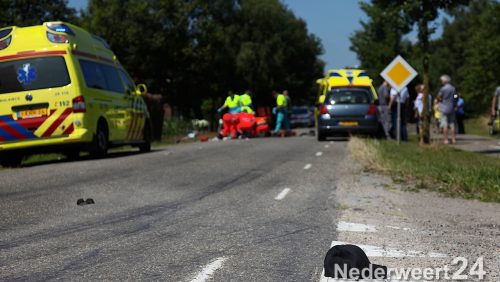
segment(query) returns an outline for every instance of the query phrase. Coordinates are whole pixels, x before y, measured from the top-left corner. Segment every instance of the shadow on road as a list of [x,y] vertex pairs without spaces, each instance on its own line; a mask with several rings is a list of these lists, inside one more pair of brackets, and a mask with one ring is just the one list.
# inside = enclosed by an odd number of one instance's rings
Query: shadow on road
[[72,159],[65,157],[56,158],[52,159],[43,159],[39,161],[31,161],[28,163],[20,165],[20,168],[26,167],[30,167],[60,163],[67,163],[85,161],[92,160],[105,159],[109,159],[122,158],[136,155],[145,154],[149,154],[155,152],[159,152],[165,150],[164,148],[154,148],[150,152],[146,153],[142,153],[136,150],[127,150],[122,151],[110,152],[103,158],[99,158],[93,157],[89,155],[85,155],[81,156],[76,159]]

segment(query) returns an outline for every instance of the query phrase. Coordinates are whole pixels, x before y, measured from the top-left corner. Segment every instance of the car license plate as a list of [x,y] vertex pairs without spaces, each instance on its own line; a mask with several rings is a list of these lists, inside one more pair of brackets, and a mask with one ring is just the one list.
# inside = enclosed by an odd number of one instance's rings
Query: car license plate
[[338,125],[343,126],[358,126],[358,122],[354,121],[342,121],[338,123],[340,124]]
[[27,110],[18,112],[18,117],[21,119],[37,118],[38,117],[47,116],[47,112],[48,112],[46,108],[42,108],[44,109],[39,109]]

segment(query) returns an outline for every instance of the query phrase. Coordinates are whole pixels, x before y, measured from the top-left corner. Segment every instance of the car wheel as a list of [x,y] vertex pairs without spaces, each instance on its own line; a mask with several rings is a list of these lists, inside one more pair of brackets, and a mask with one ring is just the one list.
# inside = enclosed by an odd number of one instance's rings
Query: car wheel
[[142,143],[139,147],[140,152],[144,153],[152,151],[151,150],[151,143],[152,135],[150,126],[148,121],[146,121],[146,125],[145,123],[143,134],[144,134],[144,143]]
[[23,159],[25,157],[20,153],[9,153],[11,154],[6,154],[1,156],[0,161],[0,165],[3,167],[9,167],[11,168],[20,167]]
[[109,144],[108,137],[108,130],[106,125],[104,121],[100,121],[99,123],[95,134],[93,143],[92,147],[91,155],[95,157],[102,157],[106,156],[108,149]]
[[326,134],[320,131],[318,131],[317,138],[318,141],[325,141],[326,139]]

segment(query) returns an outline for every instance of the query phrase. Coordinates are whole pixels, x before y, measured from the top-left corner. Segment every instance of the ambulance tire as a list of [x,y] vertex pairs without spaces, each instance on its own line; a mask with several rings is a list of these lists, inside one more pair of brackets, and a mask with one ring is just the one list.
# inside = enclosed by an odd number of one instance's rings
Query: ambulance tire
[[90,153],[92,157],[96,157],[98,158],[106,156],[109,146],[109,141],[108,129],[107,125],[105,121],[101,119],[102,120],[99,120],[96,132],[94,136],[94,142],[93,140],[92,148]]
[[24,158],[23,154],[19,153],[9,153],[2,155],[0,158],[0,164],[2,167],[9,168],[13,168],[20,167],[23,159]]
[[150,123],[147,119],[144,126],[144,132],[143,130],[144,138],[144,143],[143,143],[138,146],[141,153],[151,152],[151,145],[152,135]]

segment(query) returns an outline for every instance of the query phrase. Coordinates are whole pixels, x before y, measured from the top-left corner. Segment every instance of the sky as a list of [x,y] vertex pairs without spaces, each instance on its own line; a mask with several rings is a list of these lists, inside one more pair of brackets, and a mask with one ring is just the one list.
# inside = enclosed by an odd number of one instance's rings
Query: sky
[[[314,34],[321,39],[323,45],[324,53],[321,58],[325,63],[325,69],[330,69],[343,68],[347,66],[354,67],[360,64],[357,59],[356,54],[349,49],[350,45],[349,37],[357,30],[361,28],[360,20],[366,21],[367,17],[359,7],[358,1],[354,0],[281,0],[288,8],[292,10],[297,17],[301,18],[306,22],[309,32]],[[69,0],[69,5],[74,8],[81,9],[86,7],[88,0]],[[414,41],[416,37],[415,33],[409,35],[410,40]],[[438,30],[433,37],[438,36],[442,31]]]

